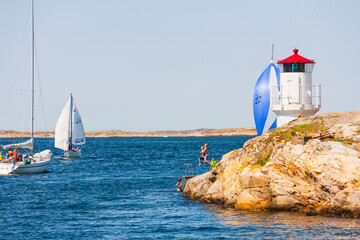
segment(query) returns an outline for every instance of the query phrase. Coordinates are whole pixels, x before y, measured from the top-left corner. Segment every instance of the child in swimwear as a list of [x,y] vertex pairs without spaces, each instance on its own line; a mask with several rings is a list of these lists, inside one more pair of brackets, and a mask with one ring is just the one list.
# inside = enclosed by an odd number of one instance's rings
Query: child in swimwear
[[178,190],[178,192],[182,191],[182,178],[179,178],[179,180],[177,184],[175,185],[178,186],[177,192]]
[[199,165],[200,167],[201,163],[201,159],[203,162],[204,158],[204,145],[203,147],[202,145],[201,150],[200,152],[202,156],[199,158],[198,157]]
[[214,160],[216,159],[212,158],[210,169],[211,171],[214,167],[215,169],[215,167],[217,163],[218,162]]

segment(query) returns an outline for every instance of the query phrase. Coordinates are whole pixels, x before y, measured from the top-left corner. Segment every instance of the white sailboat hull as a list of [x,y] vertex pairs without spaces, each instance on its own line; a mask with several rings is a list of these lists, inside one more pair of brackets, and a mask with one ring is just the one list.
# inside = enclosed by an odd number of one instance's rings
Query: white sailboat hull
[[46,172],[47,169],[50,163],[51,159],[48,160],[35,162],[36,163],[25,164],[21,162],[22,163],[0,163],[0,174],[4,175],[5,174],[33,174]]
[[46,160],[48,161],[43,161],[41,162],[28,164],[24,165],[25,164],[20,165],[20,166],[12,172],[15,174],[33,174],[46,172],[51,160]]
[[16,169],[19,167],[15,164],[11,163],[0,163],[0,175],[6,175],[11,173]]
[[64,157],[67,158],[77,158],[81,157],[81,152],[75,151],[68,151],[64,152]]

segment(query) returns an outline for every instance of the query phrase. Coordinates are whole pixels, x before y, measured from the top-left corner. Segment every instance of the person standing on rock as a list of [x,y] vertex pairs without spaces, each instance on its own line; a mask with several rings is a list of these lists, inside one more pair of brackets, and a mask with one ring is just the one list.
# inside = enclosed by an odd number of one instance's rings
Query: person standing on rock
[[204,159],[204,146],[201,146],[201,151],[200,152],[202,156],[199,158],[198,159],[199,163],[199,167],[201,165],[201,161],[205,160]]
[[204,146],[204,162],[208,162],[209,164],[211,163],[207,160],[208,156],[208,145],[207,142]]
[[217,163],[218,162],[214,160],[216,159],[212,158],[210,170],[214,169]]

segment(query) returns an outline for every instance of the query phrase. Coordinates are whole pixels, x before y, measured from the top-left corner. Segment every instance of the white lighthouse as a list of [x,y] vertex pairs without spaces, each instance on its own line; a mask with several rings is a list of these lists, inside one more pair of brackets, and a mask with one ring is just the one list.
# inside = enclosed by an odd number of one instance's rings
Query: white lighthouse
[[277,62],[280,72],[280,86],[271,86],[271,110],[277,114],[277,126],[279,127],[293,120],[297,119],[300,113],[304,117],[313,115],[318,112],[321,106],[321,85],[312,85],[312,72],[315,61],[303,57],[298,54],[298,49],[293,49],[294,54],[286,59],[280,60]]

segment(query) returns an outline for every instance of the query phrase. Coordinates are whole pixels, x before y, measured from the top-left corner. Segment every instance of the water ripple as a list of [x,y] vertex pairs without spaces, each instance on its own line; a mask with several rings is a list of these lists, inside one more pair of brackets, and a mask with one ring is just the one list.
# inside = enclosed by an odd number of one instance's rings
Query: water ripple
[[[219,161],[223,154],[241,147],[248,138],[236,137],[185,138],[97,138],[89,139],[81,159],[63,159],[61,151],[53,149],[55,155],[47,174],[0,176],[0,209],[2,217],[0,219],[0,239],[288,239],[356,239],[360,237],[360,225],[358,219],[334,218],[315,216],[307,216],[298,213],[276,212],[263,213],[241,212],[215,205],[208,205],[184,198],[176,189],[175,183],[182,174],[183,163],[193,163],[195,175],[208,171],[208,167],[204,165],[200,166],[196,164],[199,153],[199,147],[205,143],[209,143],[209,155]],[[35,148],[48,143],[48,139],[36,139]],[[1,139],[0,144],[6,143],[7,139]]]

